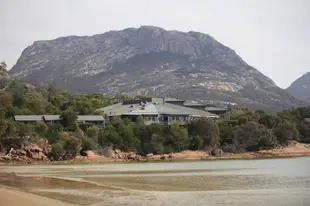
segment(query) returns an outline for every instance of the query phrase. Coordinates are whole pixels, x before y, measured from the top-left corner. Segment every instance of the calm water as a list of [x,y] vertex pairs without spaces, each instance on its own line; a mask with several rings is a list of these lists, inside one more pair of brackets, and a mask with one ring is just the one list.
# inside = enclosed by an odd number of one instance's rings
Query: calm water
[[256,205],[279,205],[310,206],[310,157],[303,158],[255,160],[204,161],[187,163],[154,163],[87,165],[45,166],[0,166],[0,185],[19,188],[25,191],[81,205],[103,206],[110,205],[170,205],[194,205],[198,206],[203,205]]

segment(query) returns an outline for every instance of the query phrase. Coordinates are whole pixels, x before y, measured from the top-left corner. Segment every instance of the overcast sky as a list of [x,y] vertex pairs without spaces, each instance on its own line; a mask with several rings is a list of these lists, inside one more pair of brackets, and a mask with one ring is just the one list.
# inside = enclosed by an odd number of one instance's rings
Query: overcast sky
[[138,27],[142,25],[152,25],[174,30],[187,31],[191,30],[206,33],[233,49],[247,62],[275,81],[278,86],[285,88],[297,78],[310,70],[310,0],[151,0],[48,0],[0,0],[0,22],[1,26],[0,39],[0,61],[5,60],[10,68],[14,65],[24,49],[37,40],[46,40],[69,35],[91,35],[105,32],[111,30],[119,30],[129,27]]

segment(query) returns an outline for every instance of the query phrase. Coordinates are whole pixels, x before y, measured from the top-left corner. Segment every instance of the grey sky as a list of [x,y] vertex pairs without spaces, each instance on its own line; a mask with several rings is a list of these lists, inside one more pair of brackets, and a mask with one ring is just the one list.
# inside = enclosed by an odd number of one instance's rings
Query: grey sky
[[40,40],[54,39],[60,36],[75,35],[91,35],[105,32],[111,30],[119,30],[129,27],[138,27],[142,25],[152,25],[174,30],[187,31],[191,30],[210,34],[219,41],[233,49],[248,63],[256,68],[275,81],[276,84],[283,88],[287,86],[298,77],[310,70],[310,0],[152,0],[44,0],[0,0],[0,23],[2,27],[0,35],[0,61],[5,60],[10,67],[14,65],[24,49],[35,41]]

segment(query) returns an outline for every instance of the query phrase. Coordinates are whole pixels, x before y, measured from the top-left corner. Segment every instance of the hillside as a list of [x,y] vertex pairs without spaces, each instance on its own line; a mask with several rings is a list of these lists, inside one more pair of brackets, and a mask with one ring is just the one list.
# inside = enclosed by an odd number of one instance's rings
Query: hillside
[[291,95],[300,100],[310,103],[310,71],[294,81],[287,89],[287,90]]
[[194,100],[222,102],[233,102],[247,107],[262,108],[273,111],[302,104],[288,93],[276,86],[274,82],[244,61],[231,49],[221,44],[209,35],[196,32],[190,32],[168,31],[161,28],[146,26],[138,28],[130,28],[119,31],[112,31],[92,36],[75,36],[61,37],[54,40],[38,41],[24,50],[16,65],[8,72],[15,77],[23,77],[34,83],[52,83],[59,88],[66,89],[75,92],[100,92],[106,95],[113,95],[124,93],[131,95],[141,94],[166,97],[176,97]]

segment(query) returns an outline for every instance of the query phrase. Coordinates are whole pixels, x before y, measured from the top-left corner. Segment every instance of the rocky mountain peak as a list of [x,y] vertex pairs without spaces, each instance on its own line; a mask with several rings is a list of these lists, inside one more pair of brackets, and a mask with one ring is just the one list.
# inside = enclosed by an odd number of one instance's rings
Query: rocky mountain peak
[[113,95],[124,93],[131,95],[144,94],[158,96],[178,97],[191,100],[202,100],[230,102],[262,108],[269,107],[268,105],[275,105],[279,109],[285,106],[291,106],[297,103],[294,98],[275,85],[273,81],[248,64],[231,49],[222,44],[209,35],[193,31],[187,32],[171,31],[151,26],[142,26],[138,28],[129,28],[118,31],[112,31],[91,36],[69,36],[47,41],[38,41],[24,50],[16,65],[10,70],[10,74],[17,77],[25,77],[35,83],[54,83],[60,88],[68,89],[74,92],[101,92],[107,95]]

